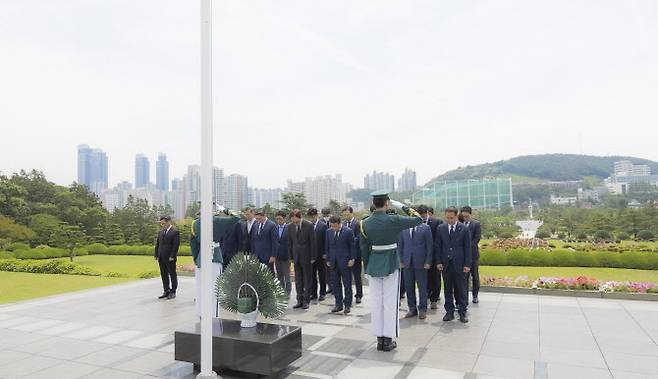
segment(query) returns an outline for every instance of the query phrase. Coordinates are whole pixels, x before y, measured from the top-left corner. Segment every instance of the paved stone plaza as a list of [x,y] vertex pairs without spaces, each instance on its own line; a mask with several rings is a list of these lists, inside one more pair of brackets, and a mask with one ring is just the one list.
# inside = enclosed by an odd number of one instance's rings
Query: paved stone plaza
[[[445,323],[440,320],[444,312],[430,311],[427,320],[402,320],[399,348],[393,353],[377,352],[369,327],[367,303],[355,306],[350,316],[328,314],[334,299],[330,296],[320,305],[313,304],[309,311],[291,310],[278,322],[298,325],[303,328],[304,355],[279,377],[298,378],[470,378],[658,378],[658,303],[649,302],[483,293],[479,304],[470,307],[470,323],[464,325],[456,321]],[[194,321],[193,282],[192,278],[182,278],[177,300],[164,301],[155,299],[161,292],[160,279],[154,279],[25,302],[0,306],[0,378],[172,378],[195,378],[191,364],[173,361],[173,331],[179,326]],[[234,378],[237,374],[225,373],[224,378]]]

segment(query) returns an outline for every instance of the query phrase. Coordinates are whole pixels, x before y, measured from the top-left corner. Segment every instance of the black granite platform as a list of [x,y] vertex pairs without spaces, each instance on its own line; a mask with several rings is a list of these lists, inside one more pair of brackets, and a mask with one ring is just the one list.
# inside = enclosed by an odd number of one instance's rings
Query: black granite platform
[[[224,370],[229,370],[271,376],[288,367],[288,365],[302,356],[302,337],[301,328],[293,326],[259,323],[253,328],[240,328],[240,321],[221,319],[213,319],[213,369],[217,372]],[[177,330],[174,335],[175,349],[175,359],[179,361],[192,362],[198,369],[200,362],[200,323]]]

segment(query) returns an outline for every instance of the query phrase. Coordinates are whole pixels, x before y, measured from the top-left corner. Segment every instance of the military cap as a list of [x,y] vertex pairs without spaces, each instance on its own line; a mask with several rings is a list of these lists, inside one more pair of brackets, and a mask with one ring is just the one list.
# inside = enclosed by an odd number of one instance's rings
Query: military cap
[[391,199],[389,197],[388,191],[384,190],[379,190],[372,192],[371,195],[374,198],[372,199],[376,199],[378,198],[387,200]]

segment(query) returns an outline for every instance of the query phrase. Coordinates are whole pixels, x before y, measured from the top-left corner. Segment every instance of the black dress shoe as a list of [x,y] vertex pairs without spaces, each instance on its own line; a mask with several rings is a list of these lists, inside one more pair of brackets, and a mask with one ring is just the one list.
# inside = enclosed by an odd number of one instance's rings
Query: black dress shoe
[[397,347],[397,343],[390,338],[385,337],[384,340],[383,347],[383,351],[388,352],[393,350]]
[[294,309],[302,308],[303,304],[299,302],[297,303],[293,306],[293,310]]
[[167,294],[167,299],[172,299],[176,298],[176,293],[172,291],[173,292],[169,292],[168,296]]
[[336,306],[330,311],[333,313],[337,313],[343,311],[343,307]]
[[310,296],[309,300],[313,300],[317,299],[317,296],[313,295],[314,296]]
[[377,337],[377,350],[379,351],[383,351],[383,345],[384,337]]
[[325,300],[325,296],[323,295],[321,295],[318,299],[319,302],[321,302]]
[[467,318],[466,314],[459,314],[459,318],[460,322],[464,323],[468,323],[468,316]]
[[309,304],[308,303],[304,303],[302,306],[302,309],[307,309],[309,308]]
[[157,298],[160,299],[164,299],[168,297],[169,293],[168,291],[165,291],[162,295]]
[[418,316],[418,313],[414,311],[410,311],[403,317],[406,318],[412,318]]
[[472,300],[473,303],[479,303],[479,300],[477,296],[474,296]]
[[438,308],[438,306],[437,302],[431,302],[430,307],[430,309],[434,310]]
[[356,303],[359,304],[363,301],[361,299],[360,297],[356,297],[355,300]]
[[328,295],[333,293],[333,290],[332,289],[328,289],[326,293]]
[[349,314],[351,312],[351,308],[349,307],[345,307],[344,314]]
[[455,319],[454,313],[446,313],[443,318],[443,321],[451,321]]

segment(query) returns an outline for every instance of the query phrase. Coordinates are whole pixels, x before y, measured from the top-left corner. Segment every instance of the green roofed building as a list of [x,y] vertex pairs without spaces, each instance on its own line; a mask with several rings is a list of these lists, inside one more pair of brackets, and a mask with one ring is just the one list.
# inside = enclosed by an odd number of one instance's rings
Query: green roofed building
[[475,209],[500,209],[504,206],[513,206],[512,182],[511,178],[485,178],[483,179],[475,179],[451,181],[438,181],[430,183],[414,193],[412,198],[413,204],[424,204],[439,209],[445,208],[449,206],[456,206],[458,207],[468,205]]

